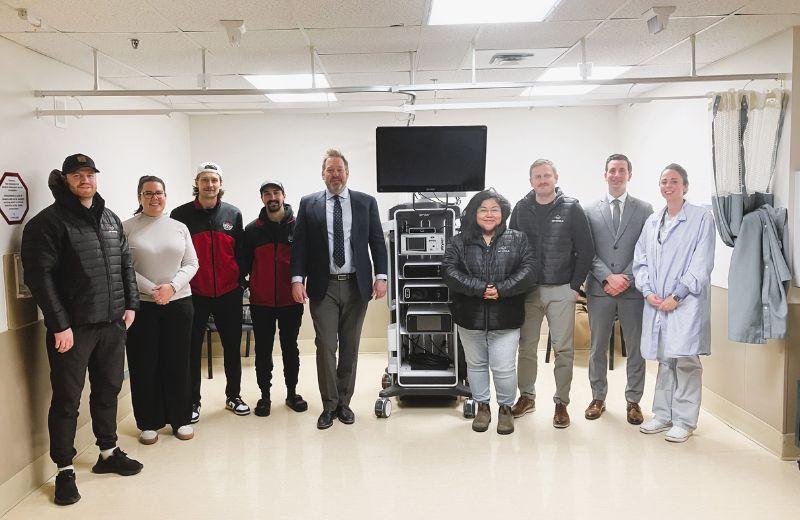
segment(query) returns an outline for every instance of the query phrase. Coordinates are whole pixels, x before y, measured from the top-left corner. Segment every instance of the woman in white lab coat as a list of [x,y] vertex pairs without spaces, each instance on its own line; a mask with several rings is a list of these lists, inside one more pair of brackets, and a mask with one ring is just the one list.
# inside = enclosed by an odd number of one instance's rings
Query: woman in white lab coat
[[633,271],[636,286],[647,299],[643,314],[641,352],[644,359],[657,360],[659,364],[653,406],[654,417],[641,425],[640,431],[648,435],[667,431],[666,440],[672,442],[685,442],[696,428],[701,401],[702,371],[699,355],[710,355],[710,275],[714,264],[715,232],[713,216],[706,208],[684,201],[689,185],[688,176],[684,168],[677,164],[669,164],[661,174],[659,180],[661,194],[667,206],[648,217],[635,249]]

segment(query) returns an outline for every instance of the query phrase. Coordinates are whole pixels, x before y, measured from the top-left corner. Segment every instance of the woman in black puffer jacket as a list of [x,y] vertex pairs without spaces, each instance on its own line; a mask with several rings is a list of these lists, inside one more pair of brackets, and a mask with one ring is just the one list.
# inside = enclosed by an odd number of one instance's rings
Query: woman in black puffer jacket
[[476,431],[486,431],[491,421],[489,374],[491,368],[500,409],[497,432],[501,434],[513,433],[514,428],[511,410],[517,391],[516,357],[520,328],[524,320],[524,295],[533,288],[535,280],[535,257],[524,233],[507,228],[505,223],[512,211],[507,199],[493,190],[485,190],[475,195],[467,205],[461,220],[461,232],[452,239],[447,248],[443,261],[443,277],[452,294],[451,309],[464,350],[468,368],[468,376],[473,396],[479,406],[471,428]]

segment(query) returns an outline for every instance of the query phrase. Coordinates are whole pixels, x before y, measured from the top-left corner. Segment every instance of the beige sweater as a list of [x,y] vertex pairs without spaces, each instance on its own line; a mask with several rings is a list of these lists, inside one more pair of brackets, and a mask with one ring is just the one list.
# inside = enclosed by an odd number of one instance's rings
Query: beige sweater
[[141,300],[153,302],[152,291],[156,285],[169,283],[176,290],[170,302],[191,295],[190,281],[197,271],[199,264],[190,233],[186,226],[164,214],[158,217],[150,217],[141,213],[123,222],[123,228],[129,242]]

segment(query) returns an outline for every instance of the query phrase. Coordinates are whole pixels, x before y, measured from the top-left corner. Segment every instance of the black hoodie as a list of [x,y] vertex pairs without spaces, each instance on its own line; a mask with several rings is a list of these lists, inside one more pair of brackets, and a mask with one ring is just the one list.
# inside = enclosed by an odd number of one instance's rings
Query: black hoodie
[[91,208],[84,207],[76,196],[69,191],[60,172],[53,169],[47,182],[56,201],[27,222],[23,232],[21,251],[25,282],[42,311],[47,329],[54,334],[76,326],[113,322],[121,320],[126,309],[137,310],[139,304],[137,283],[127,242],[120,219],[108,208],[99,194],[95,194]]

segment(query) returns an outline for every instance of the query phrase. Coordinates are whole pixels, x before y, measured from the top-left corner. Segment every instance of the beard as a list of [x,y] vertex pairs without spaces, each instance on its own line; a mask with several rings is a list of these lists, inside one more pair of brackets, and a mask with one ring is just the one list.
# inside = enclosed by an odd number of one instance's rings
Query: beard
[[269,202],[266,206],[268,212],[273,213],[279,212],[282,208],[282,204],[275,202]]

